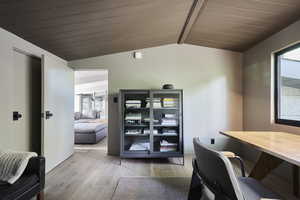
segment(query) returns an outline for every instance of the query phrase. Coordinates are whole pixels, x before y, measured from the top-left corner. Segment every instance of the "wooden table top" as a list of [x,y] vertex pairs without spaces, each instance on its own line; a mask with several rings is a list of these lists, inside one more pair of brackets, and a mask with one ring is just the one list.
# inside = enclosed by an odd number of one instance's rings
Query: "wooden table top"
[[239,141],[246,144],[250,145],[259,150],[272,155],[286,161],[296,165],[300,166],[300,135],[291,133],[281,132],[257,131],[221,131],[220,133],[224,135]]

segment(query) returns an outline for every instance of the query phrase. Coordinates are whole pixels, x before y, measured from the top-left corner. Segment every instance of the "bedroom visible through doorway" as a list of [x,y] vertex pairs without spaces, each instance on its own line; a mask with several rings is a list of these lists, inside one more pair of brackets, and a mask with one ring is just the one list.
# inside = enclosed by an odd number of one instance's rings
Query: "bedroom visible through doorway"
[[75,82],[74,111],[74,136],[75,150],[99,150],[107,152],[108,109],[108,70],[89,70],[85,71],[79,70],[81,71],[75,71]]

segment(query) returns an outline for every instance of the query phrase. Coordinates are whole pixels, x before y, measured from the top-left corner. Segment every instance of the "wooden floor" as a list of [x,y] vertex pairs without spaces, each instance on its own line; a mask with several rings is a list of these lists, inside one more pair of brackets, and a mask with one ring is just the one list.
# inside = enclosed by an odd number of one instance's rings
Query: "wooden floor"
[[[190,177],[192,172],[191,159],[192,161],[192,155],[187,155],[185,161],[185,167],[175,163],[180,163],[179,159],[171,160],[162,160],[156,159],[152,160],[136,159],[122,159],[121,166],[119,157],[107,156],[106,153],[106,140],[104,140],[96,145],[76,145],[74,155],[60,165],[49,173],[48,173],[46,178],[45,199],[48,200],[110,200],[115,190],[120,177],[137,177],[141,176],[150,177]],[[291,187],[289,183],[284,182],[276,177],[268,176],[264,181],[265,185],[281,194],[285,199],[292,200],[298,199],[290,195]],[[252,167],[251,163],[247,163],[248,169]]]

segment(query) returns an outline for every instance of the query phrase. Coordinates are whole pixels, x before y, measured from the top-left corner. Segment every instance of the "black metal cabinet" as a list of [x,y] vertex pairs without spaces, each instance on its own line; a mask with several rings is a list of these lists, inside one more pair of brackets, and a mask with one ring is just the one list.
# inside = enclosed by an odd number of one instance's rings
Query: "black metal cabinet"
[[120,90],[119,96],[120,124],[120,132],[121,136],[120,149],[120,156],[123,158],[158,158],[179,157],[183,157],[184,153],[183,130],[183,112],[182,108],[183,94],[183,90]]

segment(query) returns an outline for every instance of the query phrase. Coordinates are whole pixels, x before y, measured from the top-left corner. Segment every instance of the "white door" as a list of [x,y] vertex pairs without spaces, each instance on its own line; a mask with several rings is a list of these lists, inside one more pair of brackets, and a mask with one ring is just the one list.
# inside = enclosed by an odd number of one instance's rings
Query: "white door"
[[33,57],[17,51],[14,51],[13,54],[14,63],[13,67],[14,75],[13,98],[13,112],[11,116],[13,119],[14,148],[15,150],[26,151],[34,151],[40,153],[41,148],[41,144],[40,140],[41,136],[41,121],[40,123],[41,115],[41,59]]
[[47,172],[72,155],[74,143],[74,97],[74,71],[66,65],[67,63],[52,57],[44,56],[42,57],[43,79],[43,90],[42,94],[43,100],[43,109],[44,116],[42,120],[43,128],[42,146],[43,146],[42,152],[46,159],[46,170]]

